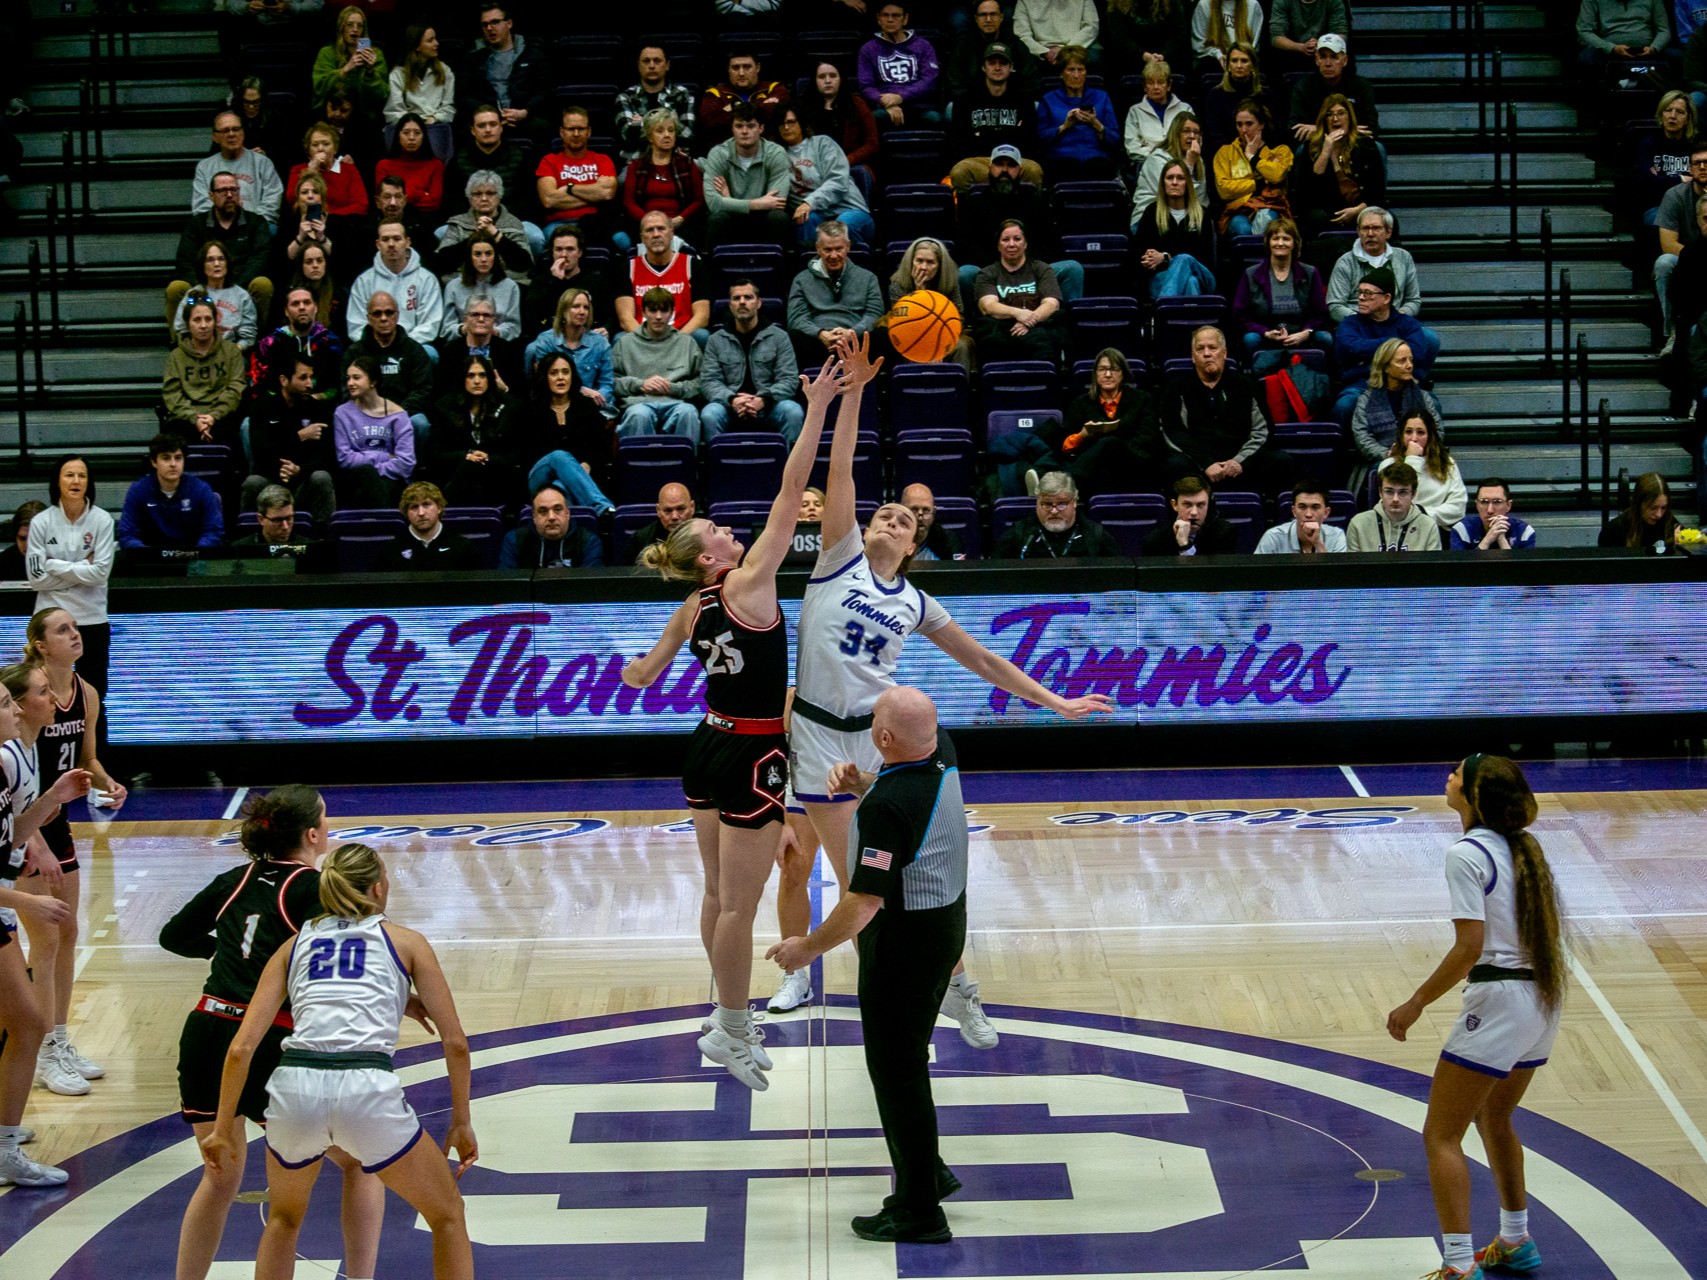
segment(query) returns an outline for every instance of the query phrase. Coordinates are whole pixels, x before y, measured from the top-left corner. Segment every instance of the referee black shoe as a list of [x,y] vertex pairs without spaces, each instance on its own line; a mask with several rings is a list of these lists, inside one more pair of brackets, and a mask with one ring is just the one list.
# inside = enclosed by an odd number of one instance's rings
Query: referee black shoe
[[946,1243],[952,1241],[952,1234],[943,1211],[939,1207],[930,1215],[919,1217],[899,1215],[895,1209],[885,1207],[875,1215],[853,1218],[851,1224],[853,1232],[862,1239],[879,1242],[910,1243]]
[[[939,1159],[935,1177],[935,1188],[939,1201],[950,1198],[964,1188],[962,1182],[946,1164]],[[882,1206],[884,1210],[894,1210],[898,1204],[899,1200],[898,1195],[892,1194],[885,1197]]]

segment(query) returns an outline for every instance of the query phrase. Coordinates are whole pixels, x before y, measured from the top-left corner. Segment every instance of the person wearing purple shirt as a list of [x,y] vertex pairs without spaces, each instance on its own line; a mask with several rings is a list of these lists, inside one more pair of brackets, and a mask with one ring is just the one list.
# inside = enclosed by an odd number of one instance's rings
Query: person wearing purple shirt
[[372,509],[395,505],[415,466],[415,432],[407,412],[381,395],[381,378],[376,361],[365,355],[351,361],[345,373],[349,400],[338,407],[333,416],[335,454],[338,470],[337,482],[344,503],[352,507]]
[[901,0],[885,0],[876,13],[878,33],[859,50],[857,70],[861,93],[881,128],[939,128],[944,120],[937,102],[938,56],[930,43],[907,26],[909,14]]

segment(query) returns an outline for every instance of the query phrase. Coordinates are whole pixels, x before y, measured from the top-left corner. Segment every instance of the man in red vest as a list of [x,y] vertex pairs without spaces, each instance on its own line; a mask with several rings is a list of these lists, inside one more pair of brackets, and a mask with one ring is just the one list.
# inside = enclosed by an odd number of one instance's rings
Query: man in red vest
[[661,211],[650,211],[643,217],[639,229],[644,248],[628,262],[628,291],[616,299],[615,308],[623,333],[634,332],[640,328],[641,299],[651,288],[663,288],[673,296],[675,303],[672,327],[683,333],[692,335],[703,349],[708,338],[711,307],[709,299],[695,299],[693,287],[693,256],[676,248],[669,217]]

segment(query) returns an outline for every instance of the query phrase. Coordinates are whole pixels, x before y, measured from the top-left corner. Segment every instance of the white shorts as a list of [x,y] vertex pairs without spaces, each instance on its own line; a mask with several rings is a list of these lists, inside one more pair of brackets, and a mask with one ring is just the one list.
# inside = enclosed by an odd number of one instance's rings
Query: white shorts
[[828,793],[828,777],[833,765],[852,761],[863,771],[875,773],[882,768],[882,758],[871,738],[869,731],[844,731],[828,728],[807,719],[796,712],[791,718],[788,739],[790,754],[790,780],[794,798],[814,802],[853,802],[859,798],[850,793],[832,797]]
[[1463,1008],[1443,1048],[1442,1059],[1495,1078],[1507,1077],[1513,1070],[1534,1068],[1546,1063],[1558,1031],[1559,1010],[1550,1015],[1540,1004],[1533,981],[1511,980],[1467,984],[1463,994]]
[[332,1070],[313,1067],[279,1066],[269,1079],[266,1141],[276,1158],[287,1168],[301,1168],[322,1157],[329,1146],[337,1145],[360,1162],[365,1172],[376,1173],[396,1161],[411,1148],[423,1130],[418,1118],[404,1097],[401,1083],[396,1073],[376,1068]]

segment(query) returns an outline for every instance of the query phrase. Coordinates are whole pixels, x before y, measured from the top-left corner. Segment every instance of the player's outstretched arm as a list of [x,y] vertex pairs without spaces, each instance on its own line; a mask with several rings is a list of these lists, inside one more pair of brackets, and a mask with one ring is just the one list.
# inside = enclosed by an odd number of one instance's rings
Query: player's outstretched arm
[[774,575],[789,552],[802,498],[817,453],[829,407],[843,386],[843,368],[839,359],[828,360],[810,381],[801,375],[807,406],[804,428],[790,451],[779,490],[762,532],[737,568],[725,581],[725,598],[729,600],[731,590],[737,609],[746,604],[749,616],[762,616],[771,610],[753,608],[758,601],[747,599],[747,593],[760,583],[764,583],[774,601]]
[[622,681],[631,688],[648,688],[671,664],[682,646],[689,638],[698,604],[697,591],[676,609],[667,623],[660,638],[649,653],[633,659],[626,664],[621,674]]
[[858,343],[844,341],[837,349],[844,368],[846,385],[839,408],[833,435],[822,530],[825,548],[844,538],[855,525],[857,497],[853,480],[853,459],[857,448],[862,402],[866,386],[874,380],[884,361],[881,357],[873,362],[870,357],[870,334],[863,334]]
[[1078,719],[1091,714],[1113,712],[1108,695],[1094,694],[1068,700],[1045,688],[1012,663],[987,649],[956,623],[952,622],[924,636],[966,669],[998,688],[1051,710],[1067,719]]

